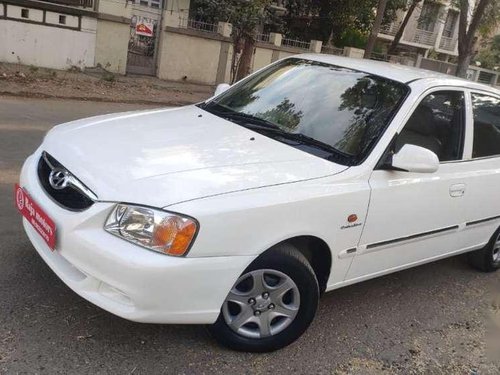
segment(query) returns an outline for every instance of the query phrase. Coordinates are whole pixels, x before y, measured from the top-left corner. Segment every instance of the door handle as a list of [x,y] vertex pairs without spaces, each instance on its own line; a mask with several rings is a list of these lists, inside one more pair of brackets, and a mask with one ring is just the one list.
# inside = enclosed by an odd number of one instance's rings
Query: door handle
[[455,184],[451,185],[449,189],[449,193],[451,197],[461,197],[465,194],[466,186],[466,185],[461,183],[459,184]]

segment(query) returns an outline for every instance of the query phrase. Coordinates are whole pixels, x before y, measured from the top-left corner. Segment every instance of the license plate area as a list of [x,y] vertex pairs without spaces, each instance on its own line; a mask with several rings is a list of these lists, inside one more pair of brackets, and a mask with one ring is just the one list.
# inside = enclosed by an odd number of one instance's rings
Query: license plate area
[[56,226],[54,222],[23,188],[16,184],[15,187],[15,199],[16,207],[21,215],[25,218],[46,243],[51,250],[54,251],[56,244]]

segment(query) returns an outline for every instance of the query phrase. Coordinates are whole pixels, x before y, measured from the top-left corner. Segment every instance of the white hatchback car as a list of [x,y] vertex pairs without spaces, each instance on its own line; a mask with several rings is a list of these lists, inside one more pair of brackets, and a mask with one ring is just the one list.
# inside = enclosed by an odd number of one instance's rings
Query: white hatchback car
[[275,62],[201,104],[175,109],[162,109],[100,116],[57,126],[48,133],[39,149],[25,161],[15,199],[24,219],[24,227],[35,248],[50,267],[74,291],[91,302],[119,316],[138,322],[211,324],[210,330],[221,343],[239,350],[266,351],[281,348],[298,338],[312,321],[322,292],[468,251],[473,265],[486,272],[500,268],[500,92],[490,87],[429,72],[384,63],[320,55],[300,55]]

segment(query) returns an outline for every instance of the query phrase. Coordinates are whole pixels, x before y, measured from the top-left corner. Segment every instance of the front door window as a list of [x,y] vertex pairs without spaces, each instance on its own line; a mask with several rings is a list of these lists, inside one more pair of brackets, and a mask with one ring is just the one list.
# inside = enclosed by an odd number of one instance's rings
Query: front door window
[[397,138],[394,151],[397,153],[405,144],[411,144],[426,148],[435,153],[441,162],[461,160],[463,149],[465,111],[464,100],[464,93],[460,91],[439,91],[426,96],[418,106]]

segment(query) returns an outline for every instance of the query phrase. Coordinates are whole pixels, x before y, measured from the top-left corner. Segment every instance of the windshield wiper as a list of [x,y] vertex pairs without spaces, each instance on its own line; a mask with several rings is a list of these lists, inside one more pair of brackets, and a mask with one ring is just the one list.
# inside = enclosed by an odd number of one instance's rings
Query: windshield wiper
[[329,145],[301,133],[292,133],[284,130],[274,123],[258,117],[245,113],[228,110],[227,108],[216,103],[213,102],[204,104],[201,108],[226,119],[237,123],[242,126],[255,131],[263,133],[272,134],[274,138],[280,138],[284,140],[294,141],[299,144],[310,146],[320,149],[336,156],[334,159],[338,158],[339,156],[346,159],[351,159],[353,156],[343,152]]
[[[207,105],[201,108],[212,113],[231,121],[235,121],[239,123],[250,124],[260,126],[271,129],[280,130],[279,126],[271,122],[261,118],[246,113],[233,111],[229,110],[222,106],[216,103],[209,103],[213,106]],[[221,109],[215,107],[217,106]]]
[[350,158],[351,155],[344,153],[329,145],[301,133],[291,133],[286,131],[271,123],[274,127],[263,126],[251,124],[245,125],[244,126],[250,129],[269,133],[285,139],[294,141],[300,144],[312,146],[337,155],[340,155],[346,158]]

